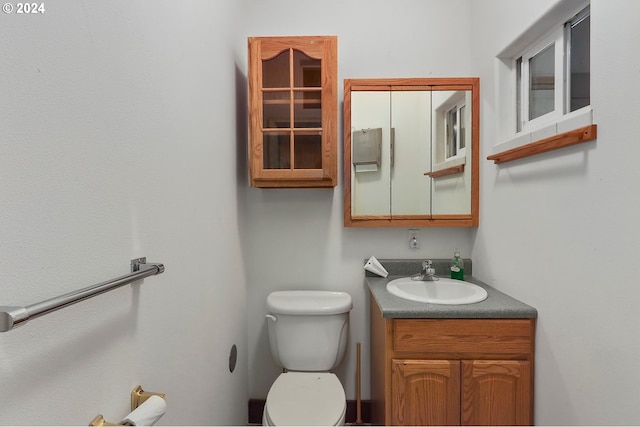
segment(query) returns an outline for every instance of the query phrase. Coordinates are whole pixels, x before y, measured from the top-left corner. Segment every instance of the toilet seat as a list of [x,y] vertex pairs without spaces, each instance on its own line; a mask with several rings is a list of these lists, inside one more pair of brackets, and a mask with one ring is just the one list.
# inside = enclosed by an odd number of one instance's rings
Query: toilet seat
[[288,372],[280,375],[273,384],[268,394],[263,415],[263,424],[272,426],[287,425],[296,425],[323,426],[343,424],[346,411],[346,399],[343,387],[336,375],[328,372]]

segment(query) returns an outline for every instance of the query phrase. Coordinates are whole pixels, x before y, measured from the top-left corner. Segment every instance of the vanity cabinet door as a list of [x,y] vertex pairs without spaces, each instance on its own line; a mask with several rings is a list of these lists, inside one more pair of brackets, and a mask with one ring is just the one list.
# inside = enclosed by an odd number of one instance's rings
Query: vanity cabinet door
[[531,369],[529,361],[503,361],[475,360],[473,361],[462,361],[463,378],[462,391],[462,425],[529,425],[531,421]]
[[248,65],[249,97],[249,142],[248,157],[251,186],[265,188],[331,187],[337,186],[337,36],[298,36],[294,37],[252,37],[248,39],[249,58]]
[[372,294],[370,298],[371,370],[371,399],[372,423],[388,425],[533,425],[533,357],[535,334],[535,319],[433,319],[385,318]]
[[393,425],[420,425],[425,426],[446,425],[529,425],[531,418],[531,391],[530,366],[529,361],[441,360],[398,360],[394,359],[392,363],[392,397],[391,408]]
[[393,360],[392,369],[392,425],[420,425],[424,426],[445,425],[460,425],[460,361],[438,360]]

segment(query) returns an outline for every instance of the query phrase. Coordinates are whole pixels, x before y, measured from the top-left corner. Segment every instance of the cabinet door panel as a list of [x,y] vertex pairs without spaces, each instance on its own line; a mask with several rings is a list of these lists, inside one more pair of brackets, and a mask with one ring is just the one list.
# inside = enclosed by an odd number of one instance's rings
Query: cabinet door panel
[[528,425],[532,424],[531,409],[531,376],[530,361],[479,361],[462,361],[463,370],[462,407],[462,425]]
[[389,117],[391,113],[390,106],[390,91],[363,91],[361,92],[354,92],[351,98],[352,111],[351,118],[352,140],[357,141],[359,137],[358,133],[366,135],[369,130],[380,129],[381,140],[380,157],[380,164],[375,166],[376,170],[361,172],[350,162],[345,165],[345,173],[349,173],[351,177],[351,209],[348,213],[350,217],[372,216],[390,218],[391,212],[391,189],[390,185],[391,175],[391,132]]
[[444,360],[392,360],[392,425],[460,425],[460,362]]
[[431,171],[431,121],[427,119],[431,116],[431,91],[391,91],[391,126],[394,132],[393,153],[393,163],[399,167],[392,167],[391,180],[389,184],[391,188],[391,213],[392,217],[412,215],[427,218],[431,217],[431,180],[423,174]]

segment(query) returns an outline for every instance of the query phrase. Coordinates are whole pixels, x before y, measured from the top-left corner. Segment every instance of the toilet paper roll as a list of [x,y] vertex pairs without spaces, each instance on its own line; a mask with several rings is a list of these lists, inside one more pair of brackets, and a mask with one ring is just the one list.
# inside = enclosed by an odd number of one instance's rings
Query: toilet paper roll
[[378,260],[373,256],[371,256],[364,266],[365,270],[369,271],[378,275],[385,278],[388,276],[388,272],[386,270]]
[[122,420],[121,424],[125,425],[142,426],[152,426],[163,416],[166,410],[166,401],[158,396],[154,395],[149,397],[146,401],[139,406]]

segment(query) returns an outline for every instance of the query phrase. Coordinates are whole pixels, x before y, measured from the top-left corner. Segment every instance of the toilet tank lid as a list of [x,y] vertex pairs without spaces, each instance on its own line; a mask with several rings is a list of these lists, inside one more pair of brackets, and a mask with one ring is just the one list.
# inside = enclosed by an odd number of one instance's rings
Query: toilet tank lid
[[276,314],[309,315],[329,315],[349,312],[352,308],[352,299],[350,295],[344,292],[324,291],[295,290],[293,291],[276,291],[268,295],[267,300],[267,307],[270,312]]

